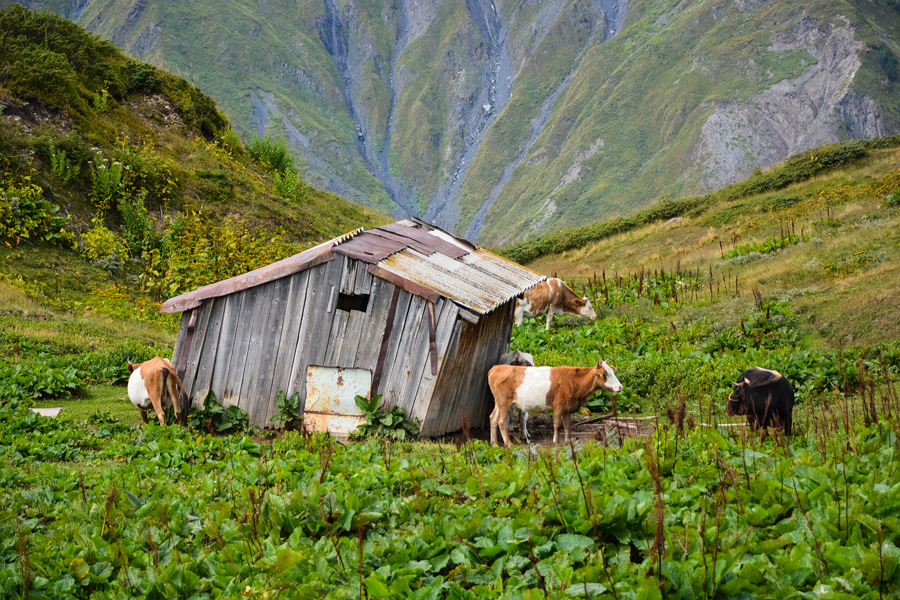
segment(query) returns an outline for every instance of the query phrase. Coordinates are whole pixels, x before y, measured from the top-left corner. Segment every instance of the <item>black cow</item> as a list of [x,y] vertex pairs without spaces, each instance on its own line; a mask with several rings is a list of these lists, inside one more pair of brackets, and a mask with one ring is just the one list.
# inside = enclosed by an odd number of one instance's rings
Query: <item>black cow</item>
[[783,428],[786,435],[792,435],[792,411],[794,403],[794,391],[789,381],[777,371],[754,367],[744,371],[733,385],[735,389],[730,395],[725,411],[727,416],[746,415],[752,431],[763,428],[760,438],[762,440],[768,427]]

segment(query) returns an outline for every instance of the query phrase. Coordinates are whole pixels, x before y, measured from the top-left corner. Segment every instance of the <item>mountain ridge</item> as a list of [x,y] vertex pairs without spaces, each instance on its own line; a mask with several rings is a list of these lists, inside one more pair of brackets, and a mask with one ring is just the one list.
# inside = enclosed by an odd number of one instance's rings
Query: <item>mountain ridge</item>
[[241,0],[221,7],[199,1],[189,8],[143,2],[113,3],[108,0],[49,0],[42,7],[69,17],[138,57],[185,75],[213,97],[247,137],[271,129],[286,136],[297,154],[299,166],[315,185],[402,217],[411,213],[483,243],[497,243],[634,211],[663,196],[682,197],[721,187],[805,149],[844,140],[889,135],[900,131],[900,104],[896,98],[899,9],[886,0],[869,3],[810,1],[800,5],[755,1],[554,0],[550,2],[431,1],[302,0],[288,8],[275,2]]

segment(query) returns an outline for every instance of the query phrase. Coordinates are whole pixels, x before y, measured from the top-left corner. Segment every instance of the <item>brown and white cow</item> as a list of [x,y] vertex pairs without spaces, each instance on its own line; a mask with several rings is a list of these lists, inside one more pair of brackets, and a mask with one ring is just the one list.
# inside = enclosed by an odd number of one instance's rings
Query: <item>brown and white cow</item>
[[518,300],[515,311],[515,325],[521,325],[524,317],[534,317],[541,314],[546,314],[546,330],[550,329],[553,315],[567,312],[586,319],[593,320],[598,317],[587,297],[582,298],[577,296],[563,281],[557,278],[550,278],[526,290],[523,298]]
[[182,383],[170,361],[160,357],[156,357],[148,361],[133,364],[128,361],[128,367],[130,374],[128,386],[128,393],[130,401],[140,410],[143,424],[148,424],[147,411],[152,408],[157,414],[160,425],[166,425],[164,407],[170,405],[174,407],[176,418],[181,422],[180,411],[179,392],[186,395]]
[[584,406],[595,391],[603,389],[614,394],[620,392],[623,388],[610,365],[601,359],[594,368],[572,367],[522,367],[507,365],[497,365],[490,369],[488,377],[489,386],[494,396],[495,407],[490,417],[491,444],[497,444],[496,429],[499,428],[506,447],[510,447],[508,428],[509,411],[514,406],[522,411],[522,427],[526,441],[530,442],[526,426],[528,413],[538,413],[550,410],[554,411],[554,443],[558,443],[558,430],[561,421],[564,425],[565,441],[569,442],[571,427],[571,414]]

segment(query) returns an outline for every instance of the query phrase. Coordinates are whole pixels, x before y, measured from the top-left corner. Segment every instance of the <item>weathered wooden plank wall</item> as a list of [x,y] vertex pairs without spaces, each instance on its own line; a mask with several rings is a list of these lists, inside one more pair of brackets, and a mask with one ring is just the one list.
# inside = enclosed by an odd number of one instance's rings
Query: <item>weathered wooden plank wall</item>
[[206,301],[212,304],[206,332],[198,361],[197,371],[189,394],[192,399],[192,406],[202,410],[203,403],[211,387],[215,362],[222,333],[222,326],[227,298],[215,298],[217,299]]
[[449,348],[437,379],[431,399],[422,422],[422,435],[437,435],[459,429],[463,415],[472,427],[483,426],[493,406],[493,399],[487,386],[487,371],[497,363],[500,355],[508,350],[514,306],[514,302],[508,302],[481,318],[477,324],[456,320],[453,331],[448,342]]
[[307,295],[307,288],[310,272],[316,268],[293,274],[290,279],[289,290],[285,303],[285,314],[282,322],[280,340],[275,352],[272,387],[265,418],[266,423],[271,423],[271,419],[277,411],[275,400],[279,391],[288,391],[290,387],[290,370],[299,339],[300,327],[304,312]]

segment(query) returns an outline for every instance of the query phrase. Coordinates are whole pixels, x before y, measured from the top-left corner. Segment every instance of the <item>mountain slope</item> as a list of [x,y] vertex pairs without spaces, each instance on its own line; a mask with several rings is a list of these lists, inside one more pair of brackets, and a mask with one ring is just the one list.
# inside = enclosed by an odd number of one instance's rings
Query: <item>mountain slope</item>
[[186,76],[216,99],[242,132],[261,134],[268,128],[287,135],[311,181],[357,202],[418,215],[483,242],[497,242],[633,211],[662,196],[680,197],[720,187],[805,149],[836,141],[896,133],[900,122],[898,47],[899,8],[890,0],[787,3],[752,0],[572,0],[532,1],[444,0],[380,2],[375,0],[304,0],[288,6],[264,0],[218,3],[202,0],[190,4],[100,0],[50,0],[42,6],[71,18],[137,56]]

